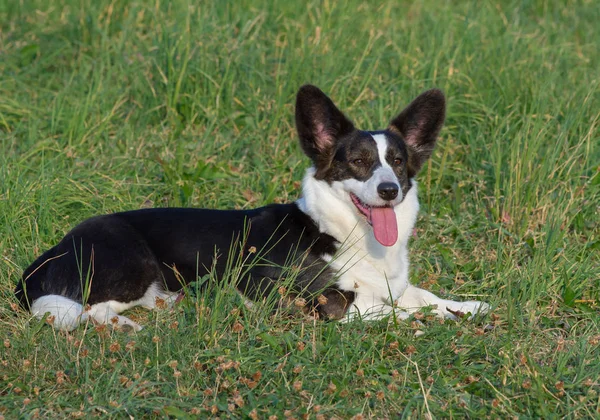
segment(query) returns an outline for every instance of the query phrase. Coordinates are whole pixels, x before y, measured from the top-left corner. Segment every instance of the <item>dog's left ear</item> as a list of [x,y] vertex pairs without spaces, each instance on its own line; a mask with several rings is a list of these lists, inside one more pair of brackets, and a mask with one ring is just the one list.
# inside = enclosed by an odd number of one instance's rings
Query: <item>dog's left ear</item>
[[445,97],[441,90],[436,89],[432,89],[423,93],[414,100],[394,119],[391,121],[389,130],[402,136],[408,148],[409,159],[408,162],[408,174],[410,178],[414,177],[420,169],[424,162],[430,157],[435,146],[437,136],[443,125],[445,118]]
[[339,138],[350,133],[355,130],[354,125],[335,105],[331,99],[316,86],[304,85],[299,89],[296,100],[296,109],[295,116],[297,129],[303,151],[313,162],[317,170],[316,178],[325,172],[331,163],[336,143]]

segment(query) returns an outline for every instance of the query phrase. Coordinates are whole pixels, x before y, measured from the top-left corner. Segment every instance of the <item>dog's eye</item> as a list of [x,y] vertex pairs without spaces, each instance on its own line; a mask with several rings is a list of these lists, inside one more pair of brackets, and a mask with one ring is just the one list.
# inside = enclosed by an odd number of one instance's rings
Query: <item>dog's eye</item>
[[394,165],[399,166],[403,163],[402,159],[400,158],[395,158],[393,162]]
[[366,161],[362,159],[356,159],[352,161],[353,164],[357,166],[366,166]]

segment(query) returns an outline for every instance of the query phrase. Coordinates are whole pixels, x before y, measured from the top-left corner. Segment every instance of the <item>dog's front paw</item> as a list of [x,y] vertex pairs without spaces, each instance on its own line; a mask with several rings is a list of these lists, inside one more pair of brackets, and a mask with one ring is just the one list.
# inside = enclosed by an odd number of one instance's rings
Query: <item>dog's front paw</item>
[[459,319],[463,318],[468,315],[468,319],[472,319],[476,315],[482,315],[488,313],[492,307],[487,303],[479,301],[467,301],[465,302],[452,302],[446,306],[443,310],[445,317],[451,319]]

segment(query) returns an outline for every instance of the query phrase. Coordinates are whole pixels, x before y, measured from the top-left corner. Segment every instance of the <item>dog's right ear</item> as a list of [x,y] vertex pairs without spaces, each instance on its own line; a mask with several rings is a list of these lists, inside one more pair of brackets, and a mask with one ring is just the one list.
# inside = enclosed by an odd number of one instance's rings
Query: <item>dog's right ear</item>
[[332,161],[334,149],[337,139],[355,130],[353,123],[337,108],[330,98],[317,87],[310,85],[304,85],[299,89],[296,100],[296,107],[295,118],[301,146],[304,152],[313,162],[317,170],[317,177],[327,169]]

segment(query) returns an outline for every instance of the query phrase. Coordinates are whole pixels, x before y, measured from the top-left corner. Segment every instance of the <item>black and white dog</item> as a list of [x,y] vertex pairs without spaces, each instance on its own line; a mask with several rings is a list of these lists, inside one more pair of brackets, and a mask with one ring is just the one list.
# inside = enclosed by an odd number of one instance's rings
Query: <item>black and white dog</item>
[[291,294],[302,298],[313,311],[326,318],[347,319],[357,316],[370,320],[390,314],[402,318],[424,306],[432,306],[437,316],[453,318],[456,314],[486,312],[490,305],[477,301],[457,302],[443,299],[409,284],[408,243],[419,209],[415,176],[431,154],[445,117],[445,99],[441,90],[429,90],[419,96],[382,131],[359,131],[321,90],[307,84],[298,91],[296,103],[296,123],[302,149],[313,163],[304,176],[302,197],[293,203],[242,211],[175,208],[144,209],[94,217],[75,227],[60,243],[43,254],[25,271],[16,291],[17,299],[36,316],[53,315],[55,328],[71,330],[87,319],[138,330],[142,327],[120,313],[137,305],[153,308],[158,298],[173,302],[185,284],[195,281],[213,270],[219,279],[226,273],[230,255],[240,255],[245,269],[236,283],[237,290],[250,300],[260,300],[284,284]]

